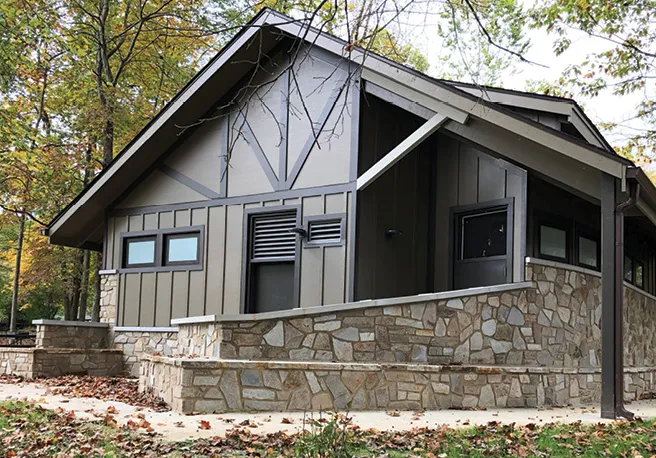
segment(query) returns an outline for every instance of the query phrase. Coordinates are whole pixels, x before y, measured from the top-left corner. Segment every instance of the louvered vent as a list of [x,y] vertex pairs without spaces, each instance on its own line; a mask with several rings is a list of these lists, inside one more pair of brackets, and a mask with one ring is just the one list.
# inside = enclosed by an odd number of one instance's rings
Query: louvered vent
[[332,219],[330,220],[318,220],[309,222],[308,238],[308,242],[319,244],[332,243],[337,243],[341,241],[342,237],[342,219]]
[[256,260],[261,260],[265,259],[273,261],[294,258],[295,254],[296,238],[296,234],[289,231],[296,227],[296,212],[283,212],[285,213],[271,214],[253,217],[252,235],[253,233],[251,259]]

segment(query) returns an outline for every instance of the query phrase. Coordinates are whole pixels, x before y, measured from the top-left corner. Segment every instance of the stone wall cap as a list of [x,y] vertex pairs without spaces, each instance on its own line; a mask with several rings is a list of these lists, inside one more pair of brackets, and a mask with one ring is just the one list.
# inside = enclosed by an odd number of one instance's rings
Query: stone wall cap
[[99,270],[98,273],[100,275],[113,275],[118,273],[118,270],[116,269],[107,269],[103,270]]
[[180,331],[178,327],[150,327],[128,326],[115,326],[113,328],[114,332],[132,332],[155,333],[160,332],[165,333],[176,332]]
[[525,289],[534,287],[533,281],[522,282],[458,290],[382,299],[370,300],[340,304],[299,308],[254,314],[208,315],[175,319],[171,320],[171,325],[175,326],[184,325],[191,325],[212,322],[256,321],[278,319],[292,318],[354,310],[368,308],[410,304],[489,294]]
[[[161,364],[189,369],[207,370],[216,369],[268,369],[291,370],[340,371],[362,371],[369,372],[392,371],[401,371],[431,373],[472,373],[488,375],[501,374],[547,374],[551,373],[560,374],[580,374],[601,373],[601,368],[551,367],[520,366],[496,365],[439,365],[404,363],[369,363],[347,362],[314,362],[278,361],[226,360],[210,357],[182,357],[147,354],[142,354],[140,358],[144,361],[148,361],[154,364]],[[625,367],[625,373],[635,373],[656,372],[656,367]]]
[[[527,265],[537,265],[570,271],[601,278],[601,272],[575,265],[532,257],[526,257],[525,261]],[[653,295],[643,290],[636,286],[624,281],[624,287],[632,290],[652,300],[656,301],[656,296]]]
[[123,355],[123,350],[116,348],[112,349],[108,349],[82,348],[34,348],[33,351],[34,353],[57,354],[116,354]]
[[109,323],[89,322],[72,321],[58,320],[42,319],[32,320],[32,324],[36,325],[59,326],[82,327],[109,328]]

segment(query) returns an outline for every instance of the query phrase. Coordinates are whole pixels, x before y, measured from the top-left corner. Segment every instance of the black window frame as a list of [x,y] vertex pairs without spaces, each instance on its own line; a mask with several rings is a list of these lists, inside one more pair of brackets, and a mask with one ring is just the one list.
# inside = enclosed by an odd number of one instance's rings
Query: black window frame
[[[572,248],[570,245],[571,236],[572,232],[571,223],[562,218],[552,215],[544,213],[536,214],[535,233],[535,238],[536,242],[535,249],[538,258],[548,260],[570,264],[572,264]],[[541,227],[544,226],[563,231],[565,232],[565,257],[560,257],[542,253],[541,249],[542,235]]]
[[[625,253],[624,255],[623,264],[623,280],[633,285],[634,283],[634,271],[635,265],[634,258],[631,256]],[[627,272],[626,268],[627,260],[631,263],[631,265],[629,271]],[[629,273],[631,278],[627,278],[627,273]]]
[[[156,235],[137,235],[135,236],[130,236],[123,238],[123,254],[122,265],[125,269],[142,268],[155,267],[157,264],[157,254],[158,250],[157,237]],[[147,242],[151,241],[154,242],[153,249],[153,262],[145,263],[129,263],[130,247],[131,243]]]
[[[120,263],[121,267],[120,272],[130,273],[135,272],[152,272],[183,271],[202,270],[204,259],[205,226],[199,225],[174,228],[167,228],[152,230],[135,231],[125,232],[120,234],[121,244]],[[168,243],[167,238],[185,235],[187,237],[192,234],[195,234],[197,238],[197,257],[194,262],[182,261],[167,263],[166,260]],[[150,239],[155,241],[155,262],[146,264],[128,264],[128,242],[135,239]]]
[[[163,234],[163,247],[162,266],[180,266],[197,265],[200,261],[200,231],[190,231],[192,232],[170,233]],[[169,244],[170,240],[181,239],[187,239],[190,238],[196,238],[196,256],[194,260],[174,261],[168,261],[169,249]]]
[[[601,271],[601,248],[600,237],[591,229],[577,224],[574,243],[574,252],[576,265],[596,271]],[[582,262],[580,258],[580,238],[584,238],[591,241],[595,242],[596,246],[596,253],[597,265],[593,266]]]
[[[645,289],[644,285],[645,281],[645,264],[641,260],[635,259],[633,261],[633,285],[643,290]],[[638,266],[642,267],[641,284],[637,284],[637,276]]]

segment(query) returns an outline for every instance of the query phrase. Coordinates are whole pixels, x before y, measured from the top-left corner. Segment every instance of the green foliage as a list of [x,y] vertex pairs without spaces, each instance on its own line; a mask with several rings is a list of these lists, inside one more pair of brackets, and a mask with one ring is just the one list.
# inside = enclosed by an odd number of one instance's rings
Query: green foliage
[[478,1],[455,0],[437,4],[441,20],[437,27],[437,35],[443,39],[443,46],[447,51],[439,56],[442,64],[437,70],[441,78],[472,82],[484,85],[502,85],[501,75],[518,62],[530,47],[530,42],[526,35],[528,17],[519,0],[488,0]]
[[566,53],[572,45],[571,36],[572,32],[582,32],[595,39],[600,48],[590,53],[582,61],[568,66],[558,81],[540,81],[533,85],[547,94],[561,93],[588,98],[594,98],[606,94],[622,97],[636,95],[638,100],[632,112],[626,114],[627,122],[637,121],[637,126],[623,123],[610,123],[600,126],[606,130],[615,130],[626,126],[630,131],[625,142],[617,151],[640,164],[651,163],[656,157],[656,104],[653,98],[654,87],[652,81],[656,76],[653,64],[656,53],[656,23],[653,18],[656,11],[656,2],[652,0],[641,0],[622,2],[612,2],[597,0],[543,0],[530,10],[531,26],[542,29],[554,36],[553,49],[557,56]]
[[293,447],[294,455],[298,458],[350,458],[354,456],[354,452],[358,448],[355,440],[355,436],[351,428],[351,419],[344,415],[330,412],[328,419],[321,416],[317,419],[311,418],[305,420],[310,428],[296,440]]

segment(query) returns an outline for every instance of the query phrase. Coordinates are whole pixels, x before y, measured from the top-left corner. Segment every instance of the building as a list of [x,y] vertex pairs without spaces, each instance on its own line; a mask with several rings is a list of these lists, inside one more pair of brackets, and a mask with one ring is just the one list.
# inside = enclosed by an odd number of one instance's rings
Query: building
[[[600,401],[607,417],[621,412],[622,389],[632,398],[654,390],[656,331],[656,190],[642,170],[616,154],[573,100],[437,80],[360,49],[347,49],[345,42],[266,9],[246,27],[164,108],[91,184],[51,222],[47,230],[51,243],[103,251],[102,319],[111,324],[114,346],[124,350],[129,368],[142,371],[142,383],[182,410],[268,410],[272,409],[485,406],[524,406]],[[623,315],[627,381],[622,388],[621,359]],[[207,359],[180,359],[179,353],[204,355]]]

